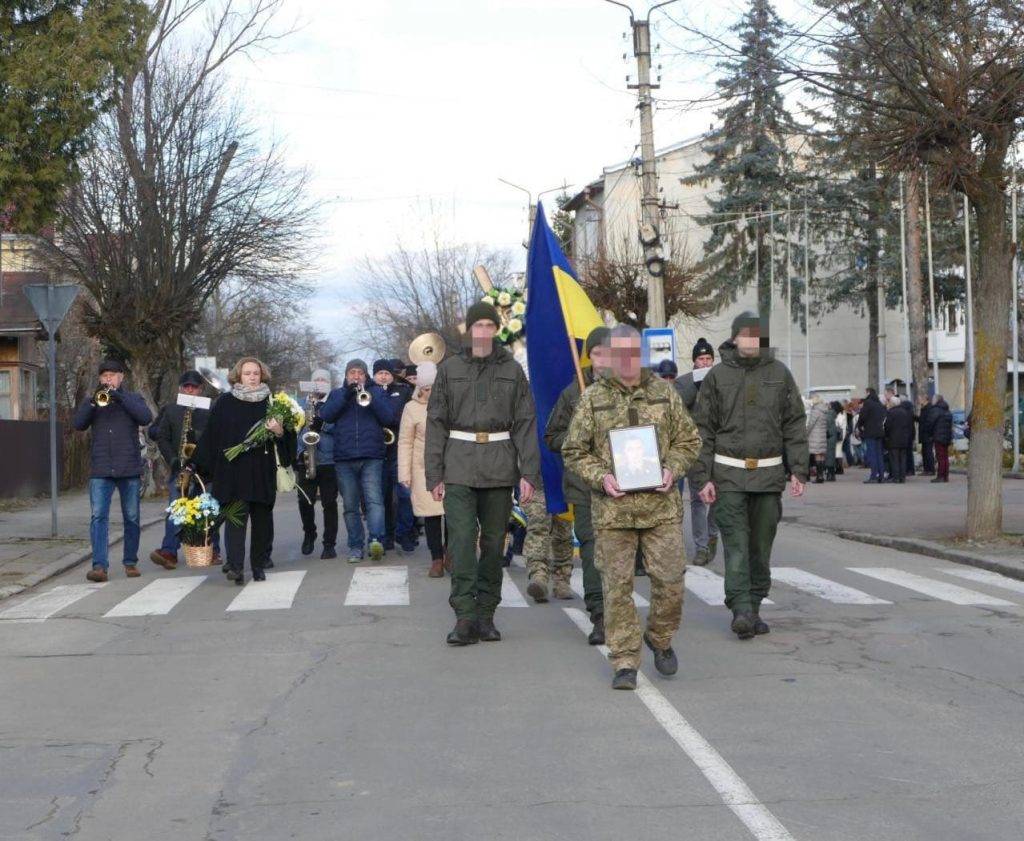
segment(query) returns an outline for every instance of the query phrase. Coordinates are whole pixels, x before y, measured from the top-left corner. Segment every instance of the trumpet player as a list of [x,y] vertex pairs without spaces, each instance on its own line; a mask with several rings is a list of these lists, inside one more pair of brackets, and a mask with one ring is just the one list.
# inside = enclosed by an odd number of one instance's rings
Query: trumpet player
[[[333,433],[334,424],[324,424],[319,416],[323,402],[331,390],[331,373],[323,368],[312,373],[313,391],[306,400],[307,416],[311,416],[310,428],[298,436],[299,469],[297,473],[298,483],[303,492],[297,494],[299,511],[304,534],[301,550],[303,555],[309,555],[313,552],[317,537],[315,506],[318,496],[323,510],[323,547],[320,559],[333,559],[337,557],[336,544],[338,528],[338,485],[333,453],[334,445]],[[312,436],[319,436],[315,443],[306,441]]]
[[[180,405],[175,402],[161,408],[154,423],[148,429],[149,438],[157,445],[162,456],[170,468],[169,497],[170,503],[182,494],[181,480],[182,472],[206,426],[210,413],[208,409],[190,408]],[[166,569],[176,569],[180,540],[173,524],[168,516],[161,547],[150,553],[150,561]],[[203,395],[204,379],[198,371],[189,370],[181,374],[178,393],[194,397]],[[212,538],[214,553],[213,564],[221,563],[219,529],[214,531]]]
[[[367,552],[371,560],[380,560],[384,555],[385,519],[382,483],[385,452],[385,428],[397,425],[394,401],[389,399],[385,390],[375,383],[369,382],[367,366],[361,359],[353,359],[346,364],[344,385],[331,391],[319,413],[319,422],[332,424],[333,452],[337,481],[342,496],[348,545],[348,559],[350,563],[359,563]],[[361,512],[363,506],[366,512],[366,528],[364,532]]]
[[99,366],[99,388],[77,407],[73,421],[74,428],[80,431],[92,430],[90,454],[91,464],[89,490],[91,514],[90,535],[92,550],[92,566],[86,577],[91,582],[104,582],[108,580],[108,550],[109,512],[114,490],[118,490],[124,526],[123,563],[127,577],[138,577],[137,557],[140,538],[140,490],[143,465],[139,440],[139,427],[151,423],[152,414],[141,395],[121,389],[125,375],[125,368],[119,360],[106,359]]

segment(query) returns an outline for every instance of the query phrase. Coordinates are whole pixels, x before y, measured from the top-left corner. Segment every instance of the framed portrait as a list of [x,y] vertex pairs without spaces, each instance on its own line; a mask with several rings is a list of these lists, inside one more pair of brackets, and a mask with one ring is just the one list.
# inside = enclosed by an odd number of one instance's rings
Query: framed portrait
[[609,431],[610,447],[613,465],[613,472],[620,489],[625,492],[649,491],[661,487],[663,478],[660,452],[654,424],[613,429]]

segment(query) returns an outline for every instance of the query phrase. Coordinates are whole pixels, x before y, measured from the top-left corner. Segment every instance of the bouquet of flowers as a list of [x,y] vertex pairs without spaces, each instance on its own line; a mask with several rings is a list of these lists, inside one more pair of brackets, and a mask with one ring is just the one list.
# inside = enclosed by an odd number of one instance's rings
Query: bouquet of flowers
[[266,416],[252,426],[241,443],[225,450],[225,455],[228,461],[232,461],[244,452],[261,446],[274,435],[266,427],[267,422],[277,420],[286,432],[297,432],[306,423],[306,415],[301,406],[290,396],[283,391],[275,394],[270,399]]
[[504,345],[510,345],[523,338],[525,331],[525,317],[526,309],[525,296],[523,292],[514,288],[505,288],[493,287],[480,299],[496,307],[502,322],[496,338]]

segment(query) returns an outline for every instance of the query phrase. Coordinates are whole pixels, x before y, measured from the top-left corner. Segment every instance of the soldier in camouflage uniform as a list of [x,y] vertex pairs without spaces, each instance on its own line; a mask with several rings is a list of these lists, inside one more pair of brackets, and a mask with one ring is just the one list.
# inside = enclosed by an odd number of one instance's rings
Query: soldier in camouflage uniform
[[[592,516],[591,488],[586,482],[566,467],[563,471],[563,491],[566,502],[573,507],[573,529],[579,542],[585,604],[593,625],[587,641],[592,645],[605,644],[603,587],[600,574],[595,565],[595,538]],[[579,383],[575,380],[560,395],[545,426],[545,444],[552,452],[561,453],[566,434],[580,399]],[[586,386],[591,385],[597,377],[607,376],[609,329],[603,326],[590,331],[585,343],[586,354],[591,360],[591,367],[583,372]]]
[[549,596],[549,578],[554,579],[553,594],[558,599],[574,599],[570,583],[573,561],[572,522],[547,512],[545,495],[542,486],[537,488],[531,501],[523,506],[527,519],[527,530],[524,547],[529,583],[526,591],[537,603],[547,603]]
[[[635,689],[642,641],[654,652],[655,666],[662,675],[673,675],[679,666],[670,642],[681,621],[685,559],[682,538],[682,504],[674,482],[686,473],[700,451],[700,439],[695,426],[674,388],[641,366],[639,333],[633,328],[622,324],[611,331],[611,376],[596,381],[581,398],[561,449],[565,466],[593,488],[593,521],[597,532],[596,561],[603,580],[605,630],[615,674],[612,685],[616,689]],[[609,436],[612,429],[648,424],[655,425],[662,465],[662,485],[654,491],[623,493],[614,476]],[[642,633],[632,597],[634,582],[634,560],[638,546],[642,549],[651,585],[651,599],[646,632]]]
[[690,476],[706,505],[715,504],[715,518],[721,532],[725,557],[725,605],[733,612],[732,629],[742,641],[770,631],[758,610],[771,589],[770,554],[781,512],[781,495],[787,483],[786,466],[791,472],[789,481],[793,497],[803,495],[809,460],[804,404],[790,370],[773,356],[757,316],[745,312],[732,322],[732,340],[720,345],[721,364],[713,367],[704,379],[696,405],[695,416],[703,442],[700,456]]

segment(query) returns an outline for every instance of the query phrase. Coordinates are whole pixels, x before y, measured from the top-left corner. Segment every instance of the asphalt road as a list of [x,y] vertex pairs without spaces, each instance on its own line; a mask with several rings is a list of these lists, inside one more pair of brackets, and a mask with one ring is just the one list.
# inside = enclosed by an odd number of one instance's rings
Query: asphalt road
[[[646,652],[641,693],[612,692],[610,666],[575,623],[582,601],[501,607],[497,619],[505,641],[452,650],[442,643],[452,621],[445,582],[426,578],[426,552],[384,559],[391,572],[357,573],[345,562],[300,557],[297,517],[289,506],[277,512],[276,573],[263,593],[228,585],[217,568],[197,583],[198,570],[163,571],[144,561],[144,576],[84,591],[84,566],[0,606],[0,839],[318,839],[486,841],[493,839],[687,839],[691,841],[976,841],[1019,838],[1024,825],[1022,701],[1024,697],[1024,593],[1019,582],[966,580],[953,574],[969,568],[841,541],[789,525],[781,530],[774,563],[797,571],[773,588],[769,636],[741,644],[728,631],[726,610],[714,605],[716,581],[691,574],[677,650],[682,666],[674,680],[658,677]],[[512,569],[510,597],[525,594],[524,572]]]

